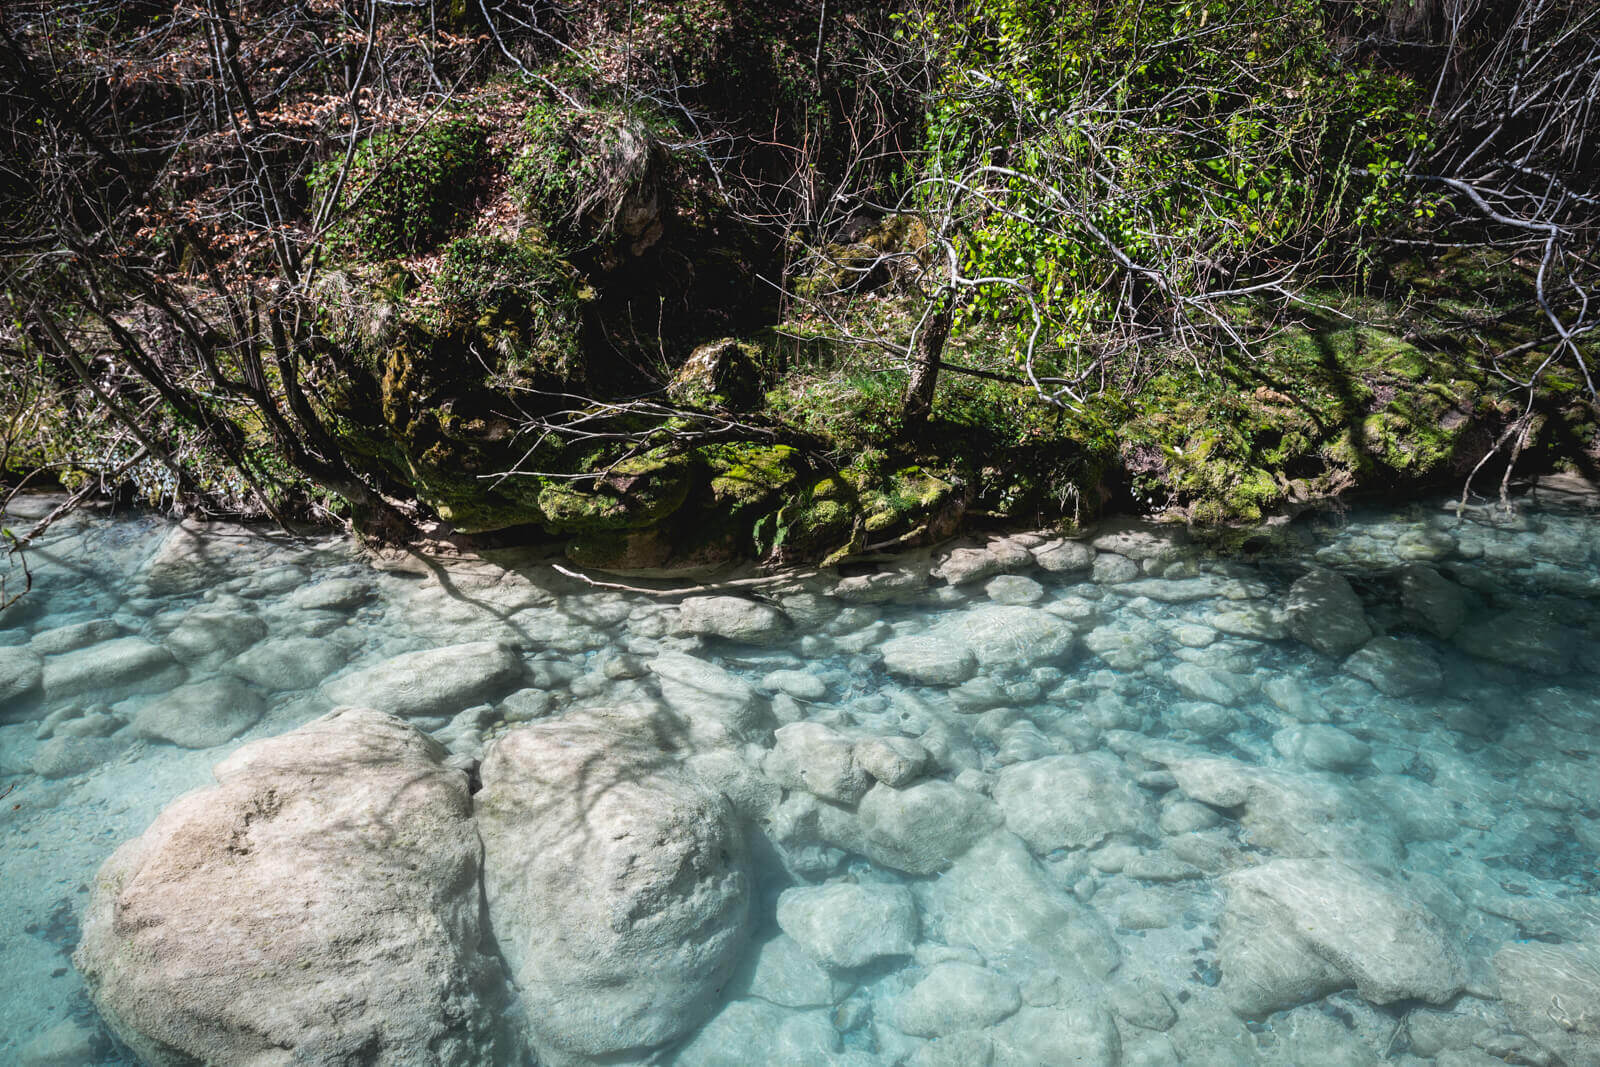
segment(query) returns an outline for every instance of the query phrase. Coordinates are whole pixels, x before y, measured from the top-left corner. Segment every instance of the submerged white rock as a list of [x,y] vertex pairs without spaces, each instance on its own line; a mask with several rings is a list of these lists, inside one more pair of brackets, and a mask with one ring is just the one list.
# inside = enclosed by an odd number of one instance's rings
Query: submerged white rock
[[342,709],[283,736],[249,744],[215,767],[216,786],[185,795],[167,808],[143,835],[120,847],[96,877],[75,961],[108,1025],[148,1064],[380,1061],[405,1062],[426,1048],[431,1062],[466,1067],[513,1055],[497,1026],[501,976],[498,959],[486,949],[478,885],[480,853],[466,777],[443,764],[443,750],[403,721],[371,711]]
[[1348,581],[1335,571],[1318,568],[1293,583],[1283,607],[1287,630],[1292,636],[1324,654],[1335,657],[1348,655],[1371,638],[1372,632],[1361,601]]
[[757,644],[769,644],[784,638],[790,628],[790,619],[778,608],[761,602],[733,596],[704,596],[685,599],[680,606],[678,624],[680,632],[715,636],[734,641]]
[[1149,798],[1125,771],[1120,761],[1106,752],[1086,755],[1054,756],[1011,765],[1002,770],[994,786],[994,798],[1004,813],[1007,827],[1027,842],[1033,851],[1042,855],[1060,848],[1084,848],[1098,843],[1109,835],[1123,833],[1147,836],[1156,834],[1156,816]]
[[1219,953],[1224,989],[1231,1007],[1242,1016],[1255,1017],[1351,985],[1366,999],[1380,1005],[1411,998],[1441,1005],[1454,997],[1468,980],[1464,958],[1438,918],[1397,883],[1365,873],[1348,864],[1331,860],[1282,859],[1226,875],[1222,880],[1229,894]]
[[452,715],[467,707],[493,699],[515,687],[523,672],[522,661],[510,647],[494,641],[478,641],[406,653],[335,678],[322,686],[324,694],[334,703],[357,704],[380,707],[394,714],[408,717]]
[[713,1012],[747,938],[752,878],[742,828],[728,799],[686,774],[658,744],[649,723],[595,714],[577,714],[514,729],[494,744],[483,761],[476,813],[484,849],[484,890],[498,945],[521,996],[532,1044],[544,1060],[560,1063],[587,1058],[638,1056],[687,1034]]
[[780,896],[777,907],[777,924],[814,960],[829,967],[854,968],[886,956],[910,955],[918,933],[917,911],[911,892],[903,885],[834,883],[823,886],[790,888]]

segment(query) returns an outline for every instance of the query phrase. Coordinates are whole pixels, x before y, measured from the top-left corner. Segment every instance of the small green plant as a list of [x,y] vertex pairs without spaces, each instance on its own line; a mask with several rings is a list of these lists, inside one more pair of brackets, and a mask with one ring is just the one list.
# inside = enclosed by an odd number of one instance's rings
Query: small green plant
[[[362,255],[373,260],[428,251],[461,226],[482,176],[491,163],[485,128],[471,119],[455,118],[378,134],[359,145],[339,194],[339,221],[329,235],[337,242],[353,244]],[[313,195],[319,200],[331,191],[344,160],[335,159],[318,166],[310,182]]]
[[502,239],[468,235],[446,245],[434,283],[436,302],[433,325],[448,330],[473,330],[486,337],[504,358],[502,369],[508,373],[531,372],[570,380],[582,366],[580,338],[580,305],[584,298],[572,269],[545,251]]

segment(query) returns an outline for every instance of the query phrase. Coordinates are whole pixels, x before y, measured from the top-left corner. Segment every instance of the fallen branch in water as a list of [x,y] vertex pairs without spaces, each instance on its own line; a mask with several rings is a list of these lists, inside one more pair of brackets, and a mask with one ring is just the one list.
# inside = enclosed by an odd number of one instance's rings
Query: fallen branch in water
[[736,579],[718,583],[708,583],[692,587],[662,590],[633,586],[622,583],[601,581],[553,562],[551,568],[562,574],[580,580],[593,587],[664,597],[676,597],[715,592],[728,589],[757,587],[801,580],[820,576],[822,572],[815,569],[803,572],[780,574],[754,578]]

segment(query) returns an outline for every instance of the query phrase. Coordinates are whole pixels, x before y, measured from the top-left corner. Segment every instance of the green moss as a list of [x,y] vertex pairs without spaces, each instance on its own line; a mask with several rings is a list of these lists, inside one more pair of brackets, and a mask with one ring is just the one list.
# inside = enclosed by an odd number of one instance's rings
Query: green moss
[[[339,209],[343,216],[330,235],[333,241],[351,246],[362,257],[377,260],[429,250],[462,225],[468,208],[490,163],[487,131],[473,119],[455,118],[377,134],[359,144],[346,179],[339,190]],[[344,159],[338,158],[319,166],[309,182],[314,196],[320,198],[331,193]]]
[[871,540],[878,540],[888,534],[906,532],[932,518],[937,511],[951,502],[955,495],[955,488],[951,483],[917,466],[901,468],[883,480],[861,477],[858,486],[863,528]]
[[582,309],[587,293],[573,269],[543,249],[498,238],[463,237],[447,245],[434,284],[436,304],[420,311],[420,322],[437,331],[462,337],[461,347],[496,356],[495,372],[504,377],[570,383],[583,380],[585,363],[581,342]]
[[689,496],[693,468],[687,456],[660,449],[617,463],[595,481],[545,479],[537,495],[544,525],[553,532],[584,532],[637,530],[654,526],[677,510]]
[[[815,558],[860,547],[855,527],[860,505],[853,487],[840,476],[829,474],[815,480],[783,505],[770,519],[770,534],[764,543],[766,552],[788,558]],[[758,548],[763,546],[763,522],[756,525]]]
[[800,453],[792,446],[738,443],[706,445],[699,450],[700,459],[709,472],[709,485],[712,499],[716,506],[734,514],[766,504],[801,476],[803,469]]

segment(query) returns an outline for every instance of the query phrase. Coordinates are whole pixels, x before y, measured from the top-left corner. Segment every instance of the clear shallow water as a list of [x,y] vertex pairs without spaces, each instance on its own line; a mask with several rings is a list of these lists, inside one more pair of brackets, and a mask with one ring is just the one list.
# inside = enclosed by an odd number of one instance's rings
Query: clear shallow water
[[[324,713],[352,690],[388,693],[466,764],[516,722],[595,707],[661,705],[689,716],[702,692],[732,685],[770,724],[826,725],[724,747],[766,786],[736,799],[758,838],[749,941],[716,1015],[665,1062],[907,1063],[966,1062],[1206,1063],[1537,1062],[1600,1063],[1600,519],[1580,501],[1546,493],[1514,517],[1433,507],[1319,519],[1257,538],[1252,555],[1221,556],[1135,528],[1095,538],[1096,553],[1025,536],[945,565],[946,549],[885,562],[875,575],[810,579],[739,594],[784,613],[739,614],[726,604],[679,609],[678,598],[591,588],[526,558],[376,572],[339,542],[289,542],[218,530],[198,539],[153,517],[72,518],[33,552],[34,592],[0,616],[0,688],[36,664],[43,683],[0,703],[1,845],[1,1062],[41,1062],[45,1046],[78,1050],[63,1062],[129,1062],[103,1031],[69,958],[97,867],[243,742],[284,733]],[[487,640],[513,648],[516,667],[393,687],[367,671],[406,653]],[[911,932],[864,961],[814,962],[883,939],[886,926],[785,891],[838,883],[909,900]],[[1296,585],[1315,566],[1341,577]]]

